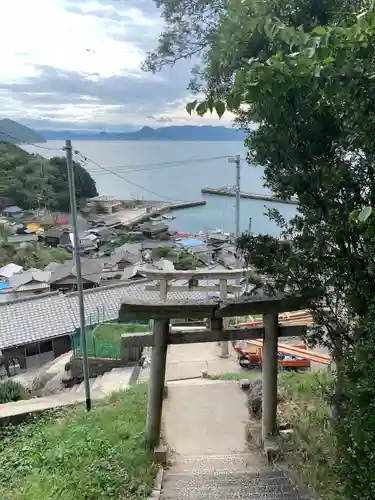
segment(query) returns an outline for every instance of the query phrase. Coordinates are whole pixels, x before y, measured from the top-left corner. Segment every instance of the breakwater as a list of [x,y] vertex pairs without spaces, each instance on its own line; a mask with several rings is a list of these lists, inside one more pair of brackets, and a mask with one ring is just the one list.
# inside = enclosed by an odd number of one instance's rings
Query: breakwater
[[[239,196],[242,198],[259,200],[273,202],[287,204],[294,204],[294,205],[298,204],[298,200],[295,198],[288,200],[284,200],[277,198],[273,195],[265,194],[253,193],[241,191]],[[209,194],[213,195],[235,197],[236,193],[232,190],[225,188],[215,188],[208,187],[201,189],[201,194]]]

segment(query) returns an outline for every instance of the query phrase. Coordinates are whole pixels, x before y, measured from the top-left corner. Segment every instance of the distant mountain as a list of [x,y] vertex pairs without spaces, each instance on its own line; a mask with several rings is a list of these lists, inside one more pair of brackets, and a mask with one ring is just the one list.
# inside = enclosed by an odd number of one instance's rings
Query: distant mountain
[[77,130],[38,130],[39,135],[40,134],[48,140],[63,140],[67,139],[74,140],[123,140],[124,132],[108,132],[110,133],[102,132],[85,131]]
[[94,140],[111,140],[134,141],[152,141],[154,140],[163,141],[243,141],[246,137],[245,133],[236,129],[219,126],[171,126],[156,128],[146,126],[137,131],[124,133],[116,132],[63,131],[39,131],[44,137],[50,140],[59,139]]
[[7,142],[11,144],[32,143],[45,143],[46,139],[38,133],[33,130],[14,121],[9,119],[2,119],[0,122],[0,141]]

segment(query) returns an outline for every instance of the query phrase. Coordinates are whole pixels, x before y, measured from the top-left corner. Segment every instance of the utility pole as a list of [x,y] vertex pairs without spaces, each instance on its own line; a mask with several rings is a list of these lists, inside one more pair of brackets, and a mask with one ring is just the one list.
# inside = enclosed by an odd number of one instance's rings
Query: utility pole
[[[252,227],[252,219],[253,218],[249,217],[248,234],[251,235]],[[245,291],[246,295],[248,293],[249,283],[249,277],[247,273],[246,278],[246,284]],[[248,266],[248,262],[246,266],[247,268]]]
[[[236,201],[235,232],[235,238],[237,239],[240,234],[240,154],[238,154],[233,157],[229,158],[229,163],[234,163],[236,166],[236,183],[235,187]],[[224,340],[221,344],[221,352],[220,357],[225,358],[230,357],[229,350],[229,342]],[[220,299],[223,300],[227,297],[227,280],[220,280]],[[224,318],[224,327],[225,329],[229,327],[229,322],[227,318]],[[240,280],[237,280],[236,284],[240,286]]]
[[84,304],[82,281],[82,276],[81,263],[79,249],[79,241],[77,223],[77,211],[75,191],[75,185],[72,155],[72,146],[70,140],[66,140],[64,149],[66,153],[68,180],[70,200],[70,204],[73,230],[74,246],[73,250],[74,254],[76,271],[79,306],[80,322],[80,340],[82,352],[83,364],[84,384],[85,388],[86,408],[87,412],[91,410],[91,403],[89,377],[88,355],[87,350],[85,325]]
[[229,158],[229,163],[235,163],[236,167],[236,183],[235,187],[236,201],[236,207],[235,228],[235,234],[236,240],[239,236],[240,232],[240,183],[241,179],[240,172],[240,154],[238,154],[233,158]]

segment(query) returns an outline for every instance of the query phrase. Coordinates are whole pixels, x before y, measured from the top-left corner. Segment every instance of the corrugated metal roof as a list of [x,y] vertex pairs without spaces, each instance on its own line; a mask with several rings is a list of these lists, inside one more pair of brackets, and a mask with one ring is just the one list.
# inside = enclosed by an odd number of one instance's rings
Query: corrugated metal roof
[[[44,340],[69,334],[79,328],[79,313],[77,293],[61,295],[57,292],[55,293],[45,294],[23,299],[17,299],[11,302],[0,303],[0,349]],[[85,316],[87,324],[97,323],[97,317],[108,321],[117,319],[122,300],[128,296],[145,300],[159,300],[159,293],[155,291],[148,291],[145,287],[145,282],[127,283],[122,282],[102,287],[98,287],[84,292]],[[207,292],[174,292],[167,295],[172,300],[203,300],[207,298]]]

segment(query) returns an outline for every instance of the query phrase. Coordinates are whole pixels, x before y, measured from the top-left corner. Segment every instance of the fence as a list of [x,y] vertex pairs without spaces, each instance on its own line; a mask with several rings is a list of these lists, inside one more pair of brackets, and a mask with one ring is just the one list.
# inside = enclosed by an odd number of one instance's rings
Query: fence
[[[86,341],[88,356],[95,358],[100,358],[121,359],[121,337],[123,333],[138,332],[143,332],[149,330],[149,326],[146,324],[138,323],[120,324],[115,321],[113,322],[101,323],[86,327]],[[82,356],[80,333],[79,328],[71,335],[73,356],[80,357]]]
[[[98,338],[95,335],[95,328],[89,327],[86,330],[86,341],[88,356],[96,358],[103,358],[120,359],[120,340],[110,340]],[[80,333],[78,329],[72,336],[72,347],[73,355],[78,357],[82,356],[81,342],[80,337]]]

